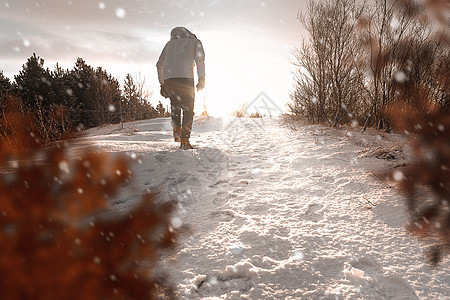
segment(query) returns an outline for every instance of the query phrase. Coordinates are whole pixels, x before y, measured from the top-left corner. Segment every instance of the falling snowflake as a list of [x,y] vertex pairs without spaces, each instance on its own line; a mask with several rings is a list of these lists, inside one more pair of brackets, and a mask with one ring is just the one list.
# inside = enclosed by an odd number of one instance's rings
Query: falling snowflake
[[59,169],[64,172],[67,173],[71,172],[69,170],[69,166],[67,162],[63,161],[64,162],[60,162],[59,165]]
[[400,171],[396,171],[393,175],[395,181],[402,181],[404,178],[404,174]]
[[126,14],[126,13],[125,9],[121,8],[117,8],[116,11],[116,15],[117,17],[122,19],[125,18]]
[[399,27],[400,23],[398,19],[396,18],[394,18],[392,19],[390,24],[393,29],[397,29]]
[[240,255],[242,253],[243,249],[241,246],[234,246],[230,248],[230,252],[234,255]]
[[176,229],[181,227],[183,224],[181,220],[182,219],[177,218],[173,218],[171,221],[171,225]]
[[208,282],[212,285],[218,285],[219,282],[218,281],[217,277],[211,277],[210,282]]
[[405,83],[407,79],[407,78],[406,74],[402,71],[399,71],[395,73],[394,78],[397,83]]
[[300,250],[298,250],[294,252],[293,255],[293,259],[297,260],[298,261],[303,261],[304,257],[304,253]]
[[99,2],[98,5],[99,9],[104,10],[106,7],[105,3],[103,2]]

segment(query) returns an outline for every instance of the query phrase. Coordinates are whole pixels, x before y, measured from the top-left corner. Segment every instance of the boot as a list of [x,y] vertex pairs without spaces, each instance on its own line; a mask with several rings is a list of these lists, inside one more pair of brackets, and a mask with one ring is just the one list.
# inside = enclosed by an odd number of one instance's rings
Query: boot
[[174,126],[173,129],[173,135],[175,142],[180,142],[181,140],[181,126]]
[[188,138],[181,138],[181,143],[180,148],[184,150],[193,149],[195,148],[190,144],[190,143]]

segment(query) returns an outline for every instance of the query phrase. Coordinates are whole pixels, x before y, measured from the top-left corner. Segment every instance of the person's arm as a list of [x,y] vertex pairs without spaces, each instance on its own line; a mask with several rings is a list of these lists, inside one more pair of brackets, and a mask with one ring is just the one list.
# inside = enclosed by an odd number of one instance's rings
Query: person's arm
[[197,72],[199,80],[198,84],[197,85],[197,90],[202,90],[205,86],[205,53],[202,44],[200,40],[197,40],[195,55],[195,61],[197,68]]
[[164,85],[164,72],[163,72],[166,55],[166,51],[167,43],[163,50],[156,65],[157,66],[158,78],[161,85]]
[[166,57],[166,51],[167,43],[163,50],[156,65],[157,66],[158,78],[158,79],[160,83],[160,93],[164,98],[168,98],[169,96],[165,88],[164,77],[164,71],[163,73],[165,59]]

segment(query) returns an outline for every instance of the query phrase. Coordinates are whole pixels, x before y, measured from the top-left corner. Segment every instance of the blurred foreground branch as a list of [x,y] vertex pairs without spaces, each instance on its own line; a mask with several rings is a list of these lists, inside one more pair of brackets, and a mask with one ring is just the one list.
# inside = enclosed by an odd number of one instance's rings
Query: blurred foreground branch
[[[112,157],[101,153],[87,152],[72,161],[67,158],[64,146],[60,145],[42,150],[39,163],[35,161],[37,152],[28,149],[39,147],[40,138],[33,130],[31,119],[17,116],[6,116],[4,120],[9,120],[8,139],[0,138],[0,299],[143,299],[172,298],[172,288],[161,278],[152,273],[159,260],[158,250],[173,245],[175,236],[170,225],[170,217],[173,207],[169,204],[158,204],[152,194],[144,195],[139,205],[125,213],[113,213],[108,210],[108,200],[117,193],[121,185],[131,180],[130,157]],[[144,261],[150,262],[151,267],[144,268],[138,264]]]
[[[414,53],[406,51],[391,52],[391,60],[399,64],[413,55],[417,56],[419,60],[425,61],[431,56],[439,55],[440,66],[439,75],[433,78],[433,85],[423,79],[419,65],[411,65],[402,71],[405,76],[405,80],[397,80],[394,86],[398,101],[387,107],[386,116],[393,121],[395,128],[409,134],[412,146],[414,159],[411,165],[402,171],[396,171],[391,174],[392,178],[399,182],[400,188],[407,200],[407,206],[411,219],[407,227],[410,232],[425,239],[431,240],[434,245],[428,252],[428,258],[433,265],[437,265],[444,257],[450,253],[450,109],[450,74],[449,70],[450,62],[449,50],[450,38],[447,18],[450,8],[448,0],[423,1],[423,7],[413,1],[401,1],[396,5],[397,14],[415,18],[429,27],[431,38],[425,42],[416,46]],[[432,85],[440,87],[439,98],[433,90]],[[408,49],[408,44],[400,45],[400,49]],[[443,50],[441,52],[431,51],[439,47]],[[434,68],[431,64],[427,68]]]

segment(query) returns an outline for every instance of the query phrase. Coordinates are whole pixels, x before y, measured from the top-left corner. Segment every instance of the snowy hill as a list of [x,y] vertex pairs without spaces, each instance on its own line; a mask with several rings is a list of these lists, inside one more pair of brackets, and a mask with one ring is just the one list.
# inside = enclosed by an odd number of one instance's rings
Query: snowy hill
[[392,186],[377,179],[374,172],[403,162],[398,157],[392,162],[376,158],[374,149],[380,146],[402,145],[401,135],[358,134],[356,130],[338,130],[317,126],[300,126],[280,118],[248,119],[222,119],[200,117],[195,120],[191,142],[197,149],[190,151],[181,151],[172,139],[169,119],[157,119],[126,124],[123,130],[117,125],[90,130],[76,140],[74,147],[82,148],[94,144],[110,152],[126,152],[139,158],[134,170],[135,179],[112,204],[114,209],[125,210],[134,204],[144,190],[159,190],[163,199],[171,198],[178,203],[178,211],[171,222],[183,232],[179,246],[164,260],[164,268],[177,288],[180,298],[255,299],[450,299],[450,267],[448,258],[435,270],[425,263],[425,246],[406,233],[403,227],[407,219],[401,197]]

